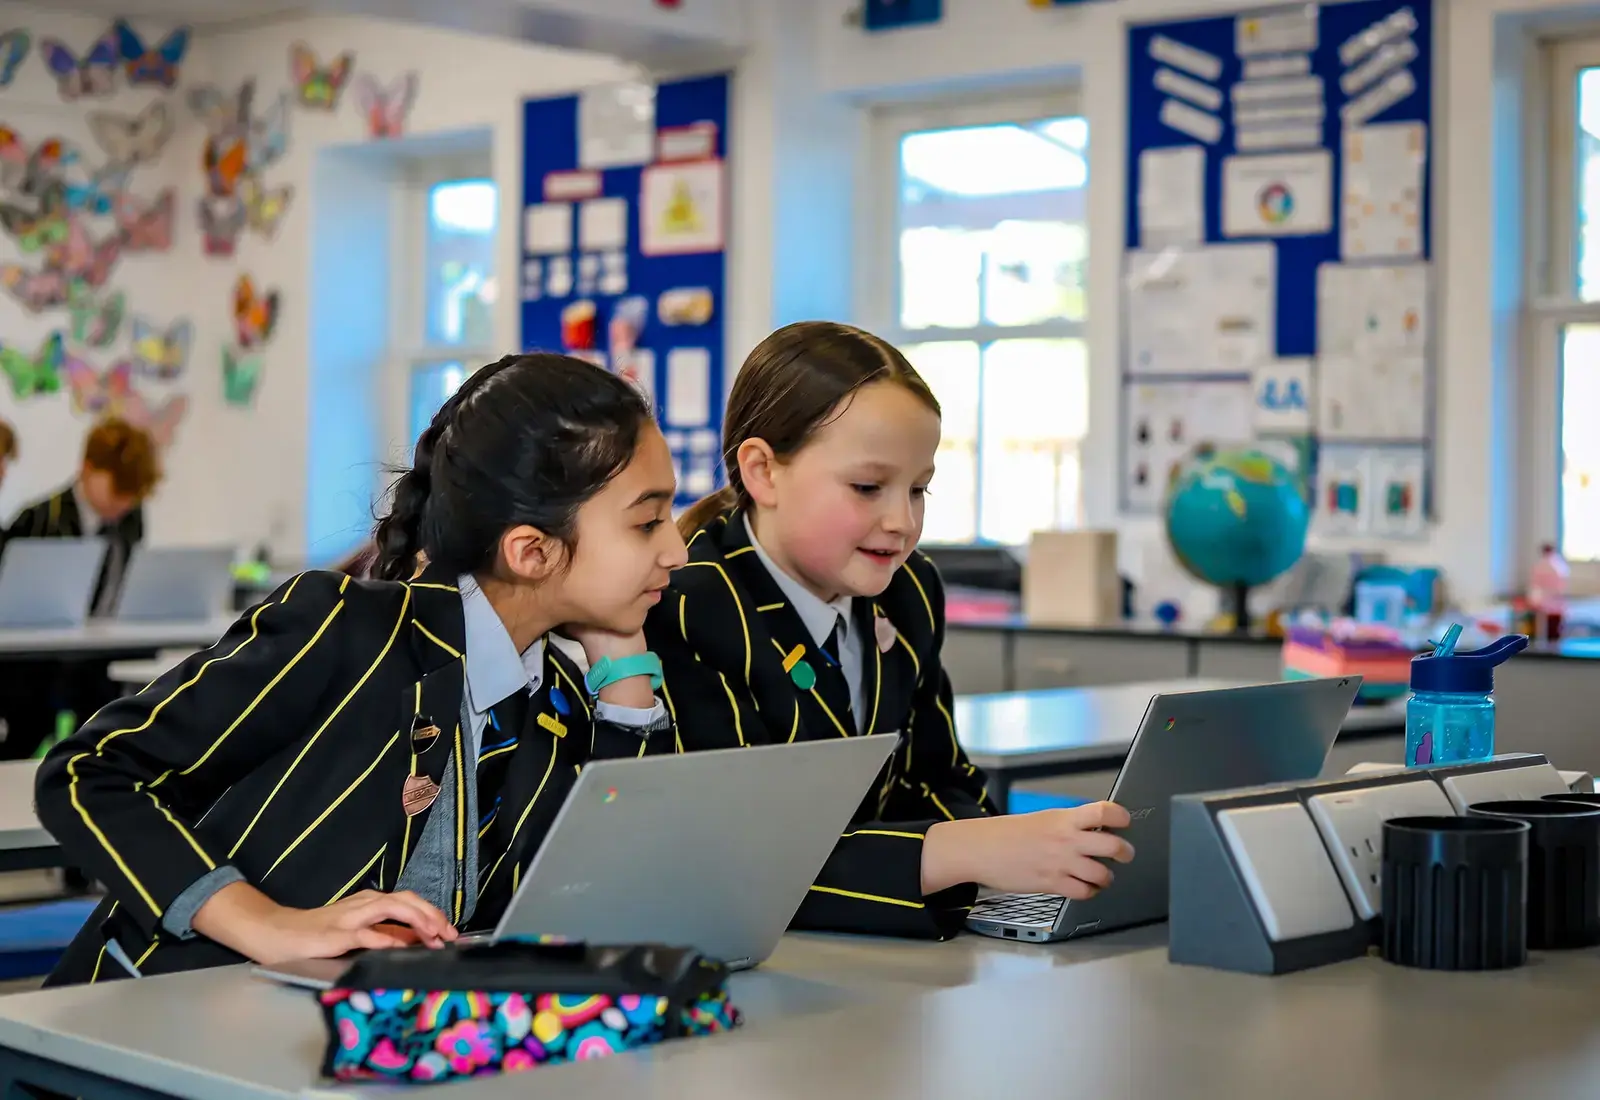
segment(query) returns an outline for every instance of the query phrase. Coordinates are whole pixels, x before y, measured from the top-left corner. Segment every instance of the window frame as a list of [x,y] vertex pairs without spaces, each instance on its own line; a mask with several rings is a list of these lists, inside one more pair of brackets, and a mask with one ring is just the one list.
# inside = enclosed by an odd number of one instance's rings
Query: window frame
[[[984,96],[879,104],[871,109],[868,129],[870,146],[862,197],[867,216],[855,267],[857,308],[867,328],[897,347],[935,342],[969,342],[977,345],[979,358],[974,506],[976,536],[971,543],[927,543],[952,548],[1010,546],[982,536],[984,419],[983,357],[992,343],[1008,340],[1076,340],[1083,344],[1088,357],[1088,322],[1062,320],[1014,327],[983,323],[972,327],[909,329],[901,325],[900,233],[901,140],[912,133],[963,127],[1022,123],[1060,117],[1087,118],[1078,87],[1057,87]],[[1082,465],[1086,435],[1079,445],[1079,493],[1077,522],[1082,524],[1084,511]],[[1091,251],[1095,236],[1085,218]]]
[[[1591,29],[1584,34],[1545,41],[1539,51],[1549,82],[1531,91],[1532,110],[1545,116],[1545,125],[1529,127],[1534,140],[1528,167],[1534,181],[1543,175],[1544,223],[1527,237],[1533,246],[1529,267],[1530,302],[1528,307],[1525,346],[1530,372],[1523,379],[1526,404],[1520,421],[1526,439],[1522,449],[1524,504],[1519,517],[1526,536],[1521,550],[1525,564],[1536,562],[1541,544],[1561,542],[1562,331],[1570,324],[1600,325],[1600,300],[1585,303],[1578,296],[1578,208],[1580,167],[1577,161],[1577,79],[1583,69],[1600,69],[1600,36]],[[1571,562],[1571,583],[1574,594],[1600,594],[1600,560]]]

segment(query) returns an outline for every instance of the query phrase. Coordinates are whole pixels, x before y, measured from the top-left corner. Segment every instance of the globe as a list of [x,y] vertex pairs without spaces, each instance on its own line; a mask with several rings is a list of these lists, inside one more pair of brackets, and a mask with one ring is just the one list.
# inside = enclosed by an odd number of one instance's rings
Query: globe
[[1282,463],[1254,450],[1230,450],[1196,457],[1180,469],[1168,492],[1164,513],[1166,534],[1177,561],[1197,579],[1224,588],[1232,604],[1236,630],[1249,630],[1247,595],[1250,588],[1267,583],[1293,566],[1304,551],[1310,511],[1297,479]]

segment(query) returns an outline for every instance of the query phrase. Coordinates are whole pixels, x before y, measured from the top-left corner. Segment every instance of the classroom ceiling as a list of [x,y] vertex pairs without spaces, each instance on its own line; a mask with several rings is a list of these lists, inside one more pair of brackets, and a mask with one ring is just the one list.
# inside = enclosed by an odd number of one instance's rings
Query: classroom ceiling
[[185,23],[198,28],[302,14],[315,5],[303,0],[52,0],[51,10],[115,18],[119,17],[163,23]]

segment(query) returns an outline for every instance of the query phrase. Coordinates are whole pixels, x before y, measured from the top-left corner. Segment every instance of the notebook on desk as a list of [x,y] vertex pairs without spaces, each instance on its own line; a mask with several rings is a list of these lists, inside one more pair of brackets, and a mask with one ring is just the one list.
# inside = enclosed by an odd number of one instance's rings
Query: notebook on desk
[[99,538],[59,539],[19,538],[8,541],[0,558],[0,628],[69,628],[83,625],[87,619],[97,580],[107,552],[107,543]]
[[[772,951],[899,739],[895,733],[841,739],[593,762],[585,766],[556,817],[489,940],[556,938],[602,945],[661,943],[692,948],[737,970],[760,964]],[[255,968],[258,976],[310,989],[330,989],[350,964],[346,959],[306,960]]]

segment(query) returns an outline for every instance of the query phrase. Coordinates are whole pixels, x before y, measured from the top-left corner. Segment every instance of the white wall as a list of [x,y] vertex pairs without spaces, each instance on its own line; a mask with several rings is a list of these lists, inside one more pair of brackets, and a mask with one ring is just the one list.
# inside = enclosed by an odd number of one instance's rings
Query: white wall
[[[1383,545],[1392,560],[1442,564],[1460,598],[1477,601],[1515,582],[1519,549],[1513,479],[1523,270],[1520,89],[1525,61],[1526,18],[1575,7],[1531,0],[1435,0],[1434,256],[1438,277],[1438,444],[1435,457],[1437,521],[1426,540]],[[819,0],[816,10],[822,90],[860,104],[1017,82],[1079,84],[1091,130],[1089,317],[1087,333],[1091,359],[1091,431],[1084,460],[1086,512],[1091,524],[1114,524],[1140,539],[1150,536],[1153,525],[1117,516],[1120,266],[1126,186],[1126,29],[1129,23],[1240,10],[1242,5],[1214,0],[1124,0],[1045,10],[984,0],[947,0],[942,24],[869,35],[845,21],[856,0]]]
[[[10,85],[0,93],[0,123],[17,131],[30,149],[41,140],[55,135],[77,145],[88,164],[99,165],[105,156],[92,139],[86,119],[95,109],[134,114],[165,93],[148,87],[128,90],[119,79],[114,96],[68,103],[60,99],[56,83],[38,56],[37,43],[43,37],[58,37],[74,50],[84,49],[108,28],[105,20],[26,9],[10,14],[6,26],[28,26],[36,43]],[[0,487],[0,522],[6,522],[22,506],[58,488],[76,476],[84,434],[94,418],[74,412],[65,384],[60,394],[17,400],[9,382],[0,381],[0,416],[16,427],[22,454]],[[181,224],[172,251],[123,256],[113,269],[106,290],[122,289],[129,313],[115,344],[105,349],[83,349],[69,342],[69,351],[102,370],[130,352],[131,317],[139,314],[164,325],[191,310],[181,273],[198,244],[192,224]],[[65,308],[29,313],[8,293],[0,292],[0,344],[34,354],[49,333],[62,329],[70,335],[70,316]],[[141,200],[152,201],[161,189],[177,182],[186,153],[180,141],[174,140],[157,163],[134,169],[128,191]],[[151,525],[159,531],[174,513],[184,479],[180,469],[197,451],[190,424],[182,426],[169,461],[175,472],[150,510]],[[17,263],[35,272],[42,266],[44,253],[23,253],[11,235],[0,232],[0,263]],[[91,239],[99,242],[115,233],[115,223],[111,217],[87,218]],[[185,387],[182,381],[171,387],[140,379],[140,390],[157,402]],[[159,37],[167,28],[139,23],[141,34]],[[172,109],[180,108],[176,97],[170,95]]]
[[[295,187],[294,207],[273,241],[246,234],[235,262],[200,258],[190,229],[188,279],[201,325],[200,349],[212,364],[230,331],[231,288],[238,271],[249,271],[258,287],[281,287],[283,303],[277,331],[265,354],[265,381],[251,415],[221,408],[218,392],[205,448],[209,494],[196,492],[186,513],[185,533],[223,532],[250,543],[267,538],[281,560],[324,560],[335,547],[307,546],[305,532],[311,402],[312,302],[307,300],[317,248],[312,236],[317,198],[313,181],[319,153],[366,142],[365,125],[349,88],[337,113],[295,110],[287,155],[263,174],[268,185]],[[344,48],[356,51],[356,73],[372,72],[386,84],[409,69],[421,73],[420,91],[406,131],[415,137],[484,129],[491,133],[493,174],[501,193],[501,229],[497,262],[503,280],[514,278],[522,182],[521,100],[529,96],[554,94],[631,75],[634,69],[609,58],[398,23],[343,17],[315,17],[203,38],[197,47],[209,77],[230,91],[248,76],[257,79],[257,102],[263,107],[290,85],[289,47],[304,39],[326,60]],[[518,296],[506,292],[496,303],[494,344],[503,350],[517,347]],[[371,456],[370,471],[375,481],[387,449]],[[389,363],[385,385],[405,385]],[[383,284],[370,287],[374,296],[389,293]],[[197,154],[191,184],[199,187]],[[390,403],[375,393],[373,407]]]

